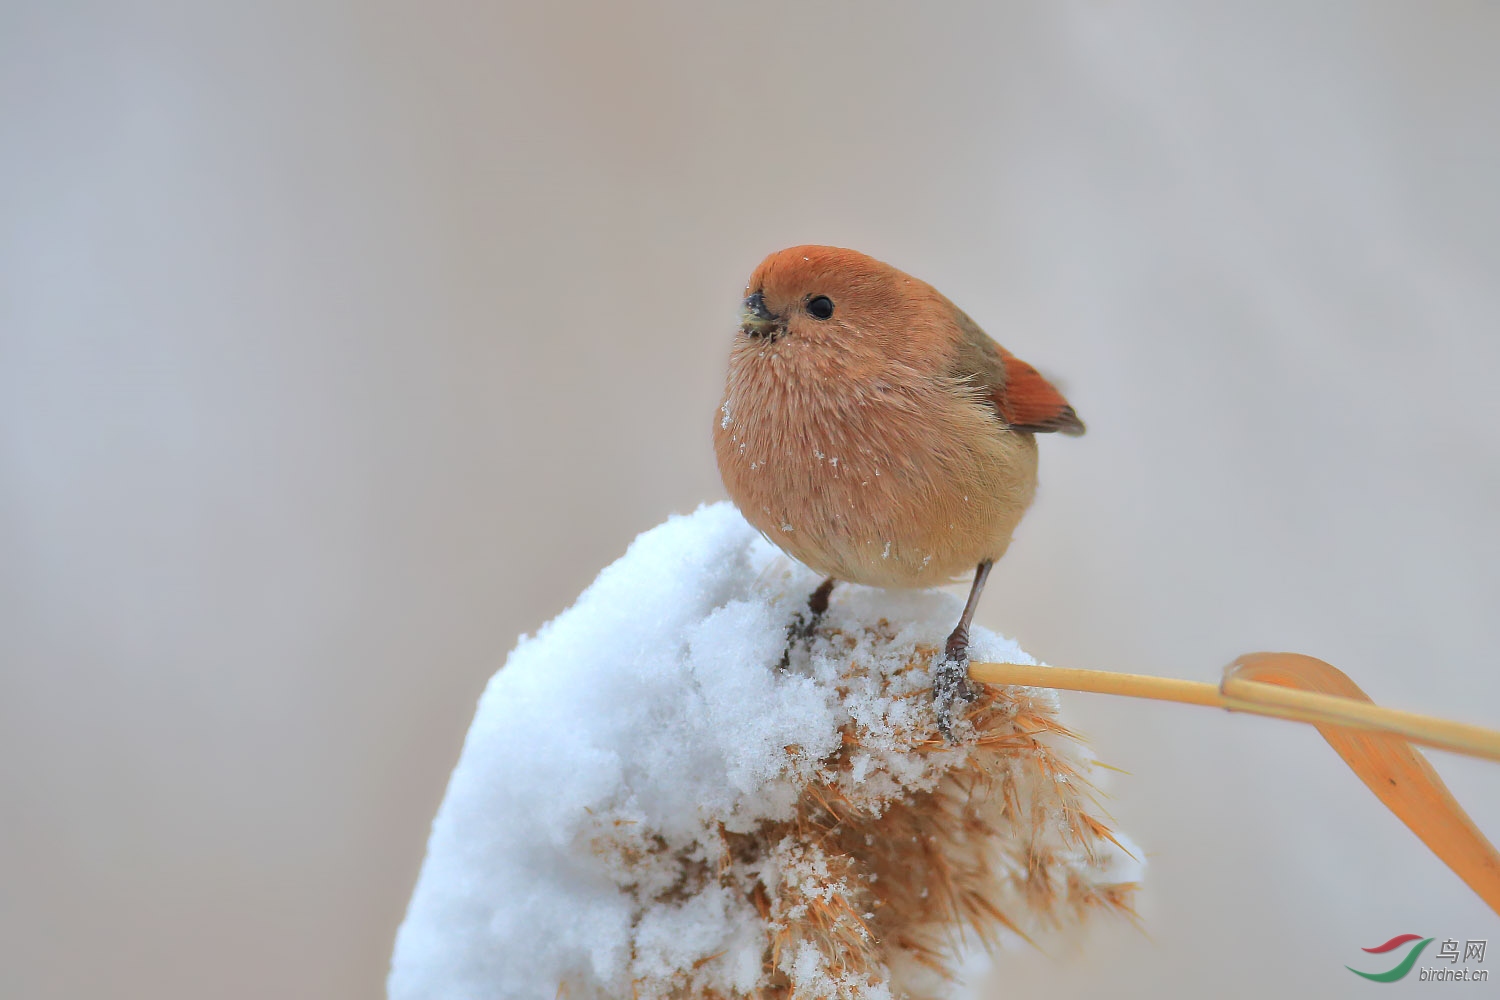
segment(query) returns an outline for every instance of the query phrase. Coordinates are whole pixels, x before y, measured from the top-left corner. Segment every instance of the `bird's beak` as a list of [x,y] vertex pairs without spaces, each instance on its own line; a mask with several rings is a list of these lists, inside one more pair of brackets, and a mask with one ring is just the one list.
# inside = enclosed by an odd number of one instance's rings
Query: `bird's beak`
[[761,291],[757,291],[745,298],[742,307],[742,328],[745,333],[752,336],[764,336],[768,334],[781,323],[781,318],[768,310]]

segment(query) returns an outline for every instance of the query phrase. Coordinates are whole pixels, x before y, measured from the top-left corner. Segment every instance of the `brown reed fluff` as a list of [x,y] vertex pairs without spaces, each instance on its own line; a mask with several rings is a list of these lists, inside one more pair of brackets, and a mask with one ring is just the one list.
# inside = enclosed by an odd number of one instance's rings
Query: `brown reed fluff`
[[[1097,815],[1076,737],[1057,721],[1053,696],[1035,689],[984,687],[968,711],[964,742],[953,746],[937,735],[930,705],[928,669],[936,649],[919,646],[902,667],[876,674],[858,655],[846,660],[839,690],[859,688],[904,705],[898,721],[876,737],[868,721],[842,727],[843,746],[803,773],[790,818],[762,822],[747,832],[730,832],[720,825],[714,842],[670,851],[662,838],[618,824],[600,833],[593,846],[622,870],[659,874],[664,864],[676,877],[645,874],[632,887],[642,907],[683,902],[717,892],[752,903],[759,920],[760,969],[736,973],[719,967],[726,952],[704,955],[684,968],[637,968],[633,997],[688,1000],[940,997],[951,991],[962,944],[977,944],[994,953],[1006,932],[1029,941],[1031,932],[1074,925],[1098,911],[1130,916],[1135,883],[1119,873],[1126,850]],[[890,625],[882,620],[861,637],[835,631],[821,640],[847,655],[891,639]],[[588,989],[564,983],[566,995],[598,995]]]

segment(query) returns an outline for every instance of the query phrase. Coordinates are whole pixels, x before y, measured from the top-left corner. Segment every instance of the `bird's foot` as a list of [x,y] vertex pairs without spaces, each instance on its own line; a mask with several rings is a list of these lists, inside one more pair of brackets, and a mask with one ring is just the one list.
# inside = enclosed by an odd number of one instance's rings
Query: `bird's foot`
[[804,610],[797,612],[787,629],[787,638],[783,653],[778,665],[778,670],[785,671],[789,669],[792,649],[797,642],[810,640],[815,633],[829,604],[829,599],[835,582],[833,578],[828,578],[810,595],[807,606]]
[[798,611],[787,628],[786,642],[777,669],[786,672],[790,667],[790,656],[797,643],[810,640],[815,633],[821,617],[806,611]]
[[967,636],[956,634],[948,639],[943,657],[934,666],[932,671],[933,687],[933,701],[939,731],[950,744],[957,742],[953,732],[956,711],[974,700],[978,692],[968,676],[969,662]]

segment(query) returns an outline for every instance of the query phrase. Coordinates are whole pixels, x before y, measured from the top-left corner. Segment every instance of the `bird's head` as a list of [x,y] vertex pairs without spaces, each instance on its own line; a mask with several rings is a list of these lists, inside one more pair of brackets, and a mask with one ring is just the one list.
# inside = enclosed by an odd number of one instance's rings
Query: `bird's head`
[[903,342],[935,295],[929,286],[869,256],[843,248],[810,245],[793,247],[771,254],[753,271],[741,311],[741,335],[753,341],[803,346],[873,356],[890,356]]

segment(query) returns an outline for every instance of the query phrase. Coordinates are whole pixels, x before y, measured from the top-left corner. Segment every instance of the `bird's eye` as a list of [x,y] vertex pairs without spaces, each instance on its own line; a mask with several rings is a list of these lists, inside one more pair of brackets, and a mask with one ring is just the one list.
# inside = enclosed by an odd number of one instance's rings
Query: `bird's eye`
[[820,320],[825,320],[831,317],[834,311],[834,304],[830,298],[824,295],[818,295],[808,300],[806,304],[806,311],[813,317]]

